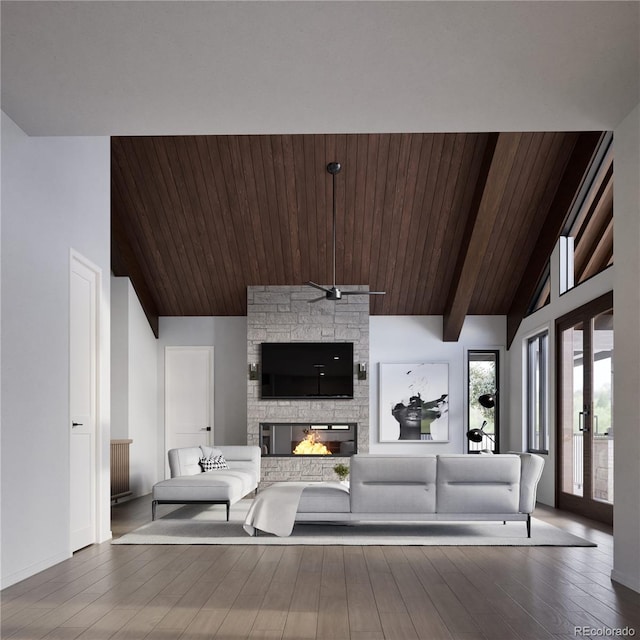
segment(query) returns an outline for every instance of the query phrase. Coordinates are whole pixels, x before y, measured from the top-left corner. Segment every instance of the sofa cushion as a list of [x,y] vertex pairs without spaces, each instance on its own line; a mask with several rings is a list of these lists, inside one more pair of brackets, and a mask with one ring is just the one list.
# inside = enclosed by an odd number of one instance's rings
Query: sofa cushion
[[349,513],[350,509],[349,491],[344,485],[334,482],[326,482],[315,485],[311,485],[303,490],[298,504],[297,513]]
[[200,445],[201,454],[201,458],[205,458],[209,459],[223,455],[222,451],[218,448],[208,446],[204,445]]
[[393,514],[434,513],[436,508],[436,456],[431,455],[411,456],[392,456],[357,454],[350,459],[350,479],[351,509],[352,513],[388,513]]
[[170,472],[172,478],[182,476],[201,474],[202,470],[198,462],[202,456],[202,452],[200,447],[195,447],[187,447],[171,449],[168,453]]
[[518,513],[520,500],[520,457],[513,455],[499,455],[487,456],[452,454],[438,455],[437,468],[437,513],[467,514]]

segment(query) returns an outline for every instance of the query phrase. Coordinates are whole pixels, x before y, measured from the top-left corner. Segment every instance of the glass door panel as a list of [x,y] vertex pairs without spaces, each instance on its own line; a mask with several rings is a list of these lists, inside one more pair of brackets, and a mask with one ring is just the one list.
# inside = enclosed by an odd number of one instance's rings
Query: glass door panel
[[583,496],[584,484],[583,478],[584,470],[584,440],[583,435],[585,415],[584,380],[584,338],[583,323],[579,322],[573,326],[562,331],[560,339],[562,351],[562,366],[561,370],[563,394],[561,400],[562,448],[562,456],[564,461],[562,477],[562,492],[578,496]]
[[592,362],[592,415],[593,428],[591,433],[592,441],[592,499],[613,504],[613,314],[611,310],[595,317],[593,321],[592,336],[593,347]]

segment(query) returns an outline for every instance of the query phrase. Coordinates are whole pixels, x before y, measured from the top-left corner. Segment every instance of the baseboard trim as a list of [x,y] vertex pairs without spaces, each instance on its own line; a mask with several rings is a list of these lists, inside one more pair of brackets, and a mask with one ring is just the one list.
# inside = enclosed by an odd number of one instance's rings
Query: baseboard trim
[[72,557],[72,554],[66,553],[61,553],[31,565],[23,569],[12,574],[0,577],[0,589],[4,589],[30,577],[59,563]]
[[640,579],[637,577],[628,576],[619,571],[615,570],[611,570],[611,579],[618,583],[639,593],[640,593]]

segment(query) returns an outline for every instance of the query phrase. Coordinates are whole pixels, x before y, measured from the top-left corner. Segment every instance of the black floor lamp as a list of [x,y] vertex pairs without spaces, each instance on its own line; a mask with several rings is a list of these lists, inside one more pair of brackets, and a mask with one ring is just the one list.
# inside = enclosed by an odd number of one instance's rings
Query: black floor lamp
[[[478,443],[482,443],[485,436],[492,444],[491,454],[495,450],[496,446],[495,438],[493,434],[486,433],[484,429],[488,421],[484,420],[480,428],[470,429],[466,434],[467,439],[471,442]],[[496,407],[496,393],[491,394],[483,394],[478,399],[479,404],[485,408],[492,409]],[[489,452],[489,450],[484,450],[484,452]]]

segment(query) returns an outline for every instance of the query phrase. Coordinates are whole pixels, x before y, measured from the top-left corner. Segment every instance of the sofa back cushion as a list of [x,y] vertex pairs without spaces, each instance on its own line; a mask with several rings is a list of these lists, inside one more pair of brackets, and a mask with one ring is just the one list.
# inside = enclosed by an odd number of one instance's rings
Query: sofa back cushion
[[235,445],[224,445],[217,447],[187,447],[170,449],[168,455],[171,478],[202,473],[202,468],[199,462],[202,457],[217,456],[222,455],[225,459],[229,469],[246,471],[252,474],[256,485],[260,482],[261,460],[261,452],[259,446]]
[[436,456],[399,456],[358,454],[350,458],[350,496],[352,513],[435,513],[436,505]]
[[202,471],[199,461],[203,454],[200,447],[182,447],[168,450],[168,456],[171,478],[183,476],[200,474]]
[[453,454],[438,455],[437,466],[437,513],[474,514],[485,514],[518,513],[520,500],[520,457],[516,455],[492,455],[488,456]]

